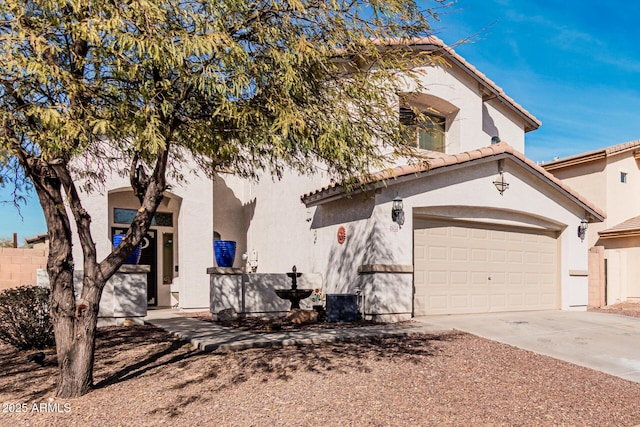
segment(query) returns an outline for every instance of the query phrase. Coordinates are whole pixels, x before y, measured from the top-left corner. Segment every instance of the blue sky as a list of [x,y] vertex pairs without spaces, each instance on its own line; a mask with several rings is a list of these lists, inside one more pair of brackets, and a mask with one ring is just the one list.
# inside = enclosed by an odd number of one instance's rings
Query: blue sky
[[610,3],[591,0],[457,0],[453,6],[443,11],[440,22],[434,24],[436,34],[449,45],[473,35],[472,40],[455,47],[457,52],[502,88],[511,97],[541,121],[542,125],[538,130],[528,133],[526,140],[526,156],[536,161],[546,161],[640,138],[640,22],[640,2],[632,1]]
[[[536,161],[546,161],[640,138],[640,22],[640,2],[630,1],[610,3],[591,0],[457,0],[453,6],[443,11],[440,22],[433,23],[436,34],[449,45],[472,36],[471,40],[455,47],[456,51],[491,79],[511,97],[544,123],[539,129],[527,134],[525,155]],[[17,213],[12,204],[0,204],[0,237],[10,237],[13,232],[18,232],[20,245],[24,238],[46,231],[39,203],[34,195],[21,210],[24,220]],[[11,198],[7,191],[0,188],[0,201]]]

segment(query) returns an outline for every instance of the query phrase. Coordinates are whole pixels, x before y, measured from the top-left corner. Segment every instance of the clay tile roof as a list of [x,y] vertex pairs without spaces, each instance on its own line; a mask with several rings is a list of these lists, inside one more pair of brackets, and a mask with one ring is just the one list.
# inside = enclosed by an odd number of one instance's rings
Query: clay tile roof
[[640,147],[640,139],[639,139],[607,147],[605,150],[608,155],[623,151]]
[[423,48],[440,51],[443,55],[450,59],[492,93],[493,95],[519,115],[524,118],[527,123],[525,127],[525,131],[529,131],[537,129],[541,124],[539,120],[505,93],[503,89],[472,65],[468,62],[453,49],[436,36],[430,36],[419,38],[392,38],[382,40],[378,39],[373,42],[381,46],[406,46],[414,48]]
[[607,147],[557,159],[542,164],[542,167],[548,170],[552,170],[596,160],[603,159],[611,155],[630,150],[635,150],[640,148],[640,139],[639,139]]
[[598,234],[603,238],[623,237],[627,236],[631,234],[640,234],[640,215],[629,219],[621,223],[609,228],[599,232]]
[[[590,211],[596,219],[602,220],[607,216],[604,212],[543,168],[503,141],[499,143],[469,151],[456,154],[428,153],[433,154],[434,158],[428,159],[424,163],[400,166],[376,172],[361,181],[364,183],[373,184],[392,180],[413,175],[417,177],[430,171],[451,166],[469,164],[476,160],[499,156],[505,154],[524,164],[534,172],[540,175],[570,197]],[[301,196],[301,200],[307,204],[333,196],[344,193],[343,187],[336,183],[327,186],[305,194]]]

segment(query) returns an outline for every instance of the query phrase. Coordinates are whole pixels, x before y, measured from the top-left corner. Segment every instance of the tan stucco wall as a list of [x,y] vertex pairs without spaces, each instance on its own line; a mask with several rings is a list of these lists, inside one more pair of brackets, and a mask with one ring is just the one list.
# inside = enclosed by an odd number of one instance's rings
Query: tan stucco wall
[[[209,278],[205,270],[213,265],[213,182],[203,175],[181,170],[188,181],[180,183],[168,182],[171,186],[171,194],[175,199],[173,203],[180,201],[179,214],[174,220],[175,237],[174,250],[178,252],[173,257],[180,270],[175,273],[172,285],[158,285],[159,297],[158,305],[173,305],[177,303],[185,309],[200,309],[208,307]],[[98,260],[104,258],[111,250],[111,240],[110,233],[113,212],[109,207],[109,191],[82,194],[84,205],[92,217],[91,229],[96,245]],[[114,174],[106,182],[104,187],[109,190],[122,190],[128,193],[129,181]],[[77,268],[81,264],[82,258],[81,248],[78,241],[74,240],[73,253]],[[160,211],[167,211],[167,207],[161,207]],[[134,200],[125,195],[126,200]]]
[[[637,261],[640,256],[640,238],[601,239],[597,233],[615,226],[629,219],[640,215],[640,200],[637,196],[640,192],[640,169],[632,151],[625,151],[602,159],[550,171],[565,183],[605,211],[607,216],[603,222],[590,224],[587,233],[589,246],[602,246],[604,250],[604,258],[607,262],[607,275],[606,279],[607,293],[606,304],[615,304],[631,298],[640,298],[640,283],[638,279],[640,272],[640,265]],[[627,182],[623,184],[620,180],[620,172],[627,172]],[[592,266],[590,274],[595,274],[604,268],[604,264],[596,268]]]
[[492,136],[498,136],[520,152],[525,152],[524,122],[514,113],[495,99],[483,103],[478,83],[467,74],[453,67],[444,68],[435,65],[419,69],[423,72],[422,82],[423,88],[418,90],[415,85],[408,84],[403,92],[412,93],[415,100],[422,104],[429,104],[431,98],[439,98],[456,107],[457,111],[451,115],[447,115],[446,153],[457,153],[490,145]]
[[[301,177],[287,171],[281,180],[273,181],[270,176],[263,176],[259,182],[252,182],[221,174],[212,182],[200,176],[188,176],[189,184],[173,185],[171,191],[182,199],[178,221],[178,255],[180,271],[170,289],[180,294],[179,303],[181,308],[199,308],[207,305],[209,288],[206,269],[214,265],[212,244],[215,231],[224,239],[238,243],[234,267],[243,267],[242,253],[257,254],[257,271],[263,273],[280,273],[289,271],[294,263],[301,272],[320,272],[334,292],[351,291],[369,281],[379,289],[386,283],[390,286],[396,279],[403,283],[402,295],[411,284],[411,274],[405,274],[398,279],[389,274],[362,276],[357,273],[357,266],[364,263],[412,265],[411,213],[415,206],[464,204],[490,207],[495,202],[512,210],[515,197],[521,197],[525,202],[535,198],[512,191],[510,198],[499,198],[491,182],[498,169],[494,165],[482,178],[474,177],[466,184],[454,173],[445,179],[430,180],[432,187],[423,195],[420,185],[412,188],[406,207],[407,225],[396,230],[390,220],[390,204],[396,189],[383,190],[363,201],[360,195],[319,207],[306,208],[300,201],[300,195],[314,191],[328,184],[328,180],[320,174],[312,177]],[[438,99],[446,101],[448,112],[446,152],[455,153],[490,145],[492,136],[498,136],[519,151],[524,152],[524,121],[496,99],[483,103],[479,82],[455,67],[428,66],[424,70],[424,88],[416,98],[427,103]],[[89,194],[86,206],[93,218],[92,227],[100,257],[110,252],[109,227],[112,221],[107,194]],[[109,190],[129,187],[126,179],[114,176],[104,186]],[[347,227],[347,244],[338,247],[335,236],[339,225]],[[544,216],[551,201],[546,198],[538,211]],[[74,248],[76,260],[82,259],[77,242]],[[407,86],[406,91],[411,92],[414,88]],[[324,215],[316,215],[321,208]],[[552,217],[561,215],[551,211]],[[475,200],[466,200],[472,194]]]
[[[611,227],[635,216],[640,215],[640,197],[636,197],[640,192],[640,170],[637,162],[630,151],[622,154],[615,155],[608,158],[606,171],[607,199],[606,207],[607,217],[606,223],[607,227]],[[627,183],[620,183],[620,172],[628,172]]]
[[640,236],[631,237],[614,239],[602,239],[598,242],[604,247],[604,256],[607,261],[607,304],[613,304],[622,302],[628,299],[640,299],[640,261]]
[[[586,306],[587,298],[587,277],[574,277],[569,272],[588,269],[587,243],[580,240],[575,233],[584,211],[534,176],[509,163],[505,163],[505,176],[511,187],[501,196],[491,184],[497,172],[497,162],[493,161],[478,166],[463,169],[450,173],[435,173],[426,179],[417,179],[402,185],[390,185],[375,195],[373,200],[360,196],[328,203],[319,207],[312,223],[317,238],[313,248],[314,267],[326,278],[326,292],[352,290],[363,278],[358,278],[357,267],[362,264],[385,264],[412,265],[413,214],[424,212],[424,207],[442,207],[441,214],[449,213],[455,219],[457,210],[475,213],[474,220],[530,227],[543,227],[556,232],[559,237],[559,264],[558,278],[561,290],[560,300],[562,309],[569,309],[577,301]],[[398,194],[403,200],[407,218],[403,227],[398,229],[391,220],[391,201]],[[347,229],[347,242],[342,245],[337,243],[336,234],[340,225]]]
[[524,126],[512,112],[507,112],[505,106],[494,99],[483,103],[483,141],[486,141],[486,145],[490,144],[492,136],[498,136],[501,140],[506,142],[520,152],[526,154],[525,145],[525,139]]
[[[607,207],[607,194],[608,182],[605,159],[593,162],[585,163],[562,169],[549,171],[555,176],[581,195],[585,197],[592,203],[609,214]],[[585,239],[591,247],[595,245],[598,239],[598,232],[604,230],[609,222],[609,218],[606,218],[604,222],[590,224],[587,231],[587,238]]]
[[46,268],[48,251],[41,249],[17,248],[0,248],[0,290],[26,285],[35,285],[37,282],[37,270]]
[[257,254],[258,262],[257,273],[282,273],[290,271],[294,264],[301,273],[310,271],[313,261],[309,249],[314,243],[314,234],[310,228],[310,222],[315,208],[307,209],[300,200],[301,194],[315,190],[325,182],[320,176],[306,177],[290,172],[284,174],[281,180],[274,180],[266,176],[258,182],[244,181],[232,176],[220,175],[214,182],[214,229],[221,234],[222,239],[236,240],[238,244],[234,266],[243,268],[242,253]]

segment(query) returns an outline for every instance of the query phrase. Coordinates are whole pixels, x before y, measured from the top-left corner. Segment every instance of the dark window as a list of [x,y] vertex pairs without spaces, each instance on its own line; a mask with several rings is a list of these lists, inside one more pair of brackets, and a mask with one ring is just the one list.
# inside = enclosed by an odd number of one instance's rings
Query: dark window
[[445,152],[445,134],[446,122],[445,118],[432,114],[426,112],[422,112],[419,118],[412,109],[407,107],[400,107],[400,123],[406,127],[407,133],[406,137],[410,144],[422,149],[441,152]]
[[625,172],[621,172],[620,175],[620,182],[622,183],[626,183],[627,181],[627,173]]
[[[114,223],[121,224],[131,224],[137,212],[136,210],[132,209],[114,208]],[[151,225],[156,226],[160,226],[173,227],[173,217],[172,213],[162,212],[156,212],[152,220]]]

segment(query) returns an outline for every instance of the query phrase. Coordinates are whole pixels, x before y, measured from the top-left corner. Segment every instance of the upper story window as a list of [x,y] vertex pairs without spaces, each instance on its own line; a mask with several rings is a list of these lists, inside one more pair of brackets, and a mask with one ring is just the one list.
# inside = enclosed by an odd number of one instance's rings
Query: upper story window
[[623,183],[627,183],[627,175],[629,175],[625,172],[620,172],[620,182]]
[[442,152],[445,152],[445,136],[446,122],[445,118],[431,113],[422,111],[422,116],[418,116],[410,107],[400,107],[400,123],[408,127],[408,131],[407,138],[410,143],[420,149]]

